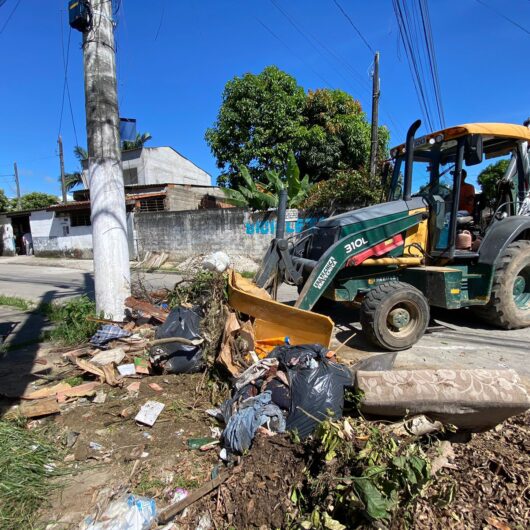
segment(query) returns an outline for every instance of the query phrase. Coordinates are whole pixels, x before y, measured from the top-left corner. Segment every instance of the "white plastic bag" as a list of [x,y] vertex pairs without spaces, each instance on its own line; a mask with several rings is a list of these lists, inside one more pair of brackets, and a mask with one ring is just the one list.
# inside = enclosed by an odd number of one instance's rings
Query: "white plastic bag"
[[203,259],[202,263],[202,267],[206,269],[211,271],[215,271],[221,273],[225,271],[229,267],[230,263],[230,257],[226,253],[222,251],[218,251],[207,256]]
[[111,502],[103,514],[100,516],[98,521],[94,521],[94,518],[90,516],[86,518],[81,528],[87,530],[149,530],[156,517],[156,507],[154,499],[129,494],[121,497]]

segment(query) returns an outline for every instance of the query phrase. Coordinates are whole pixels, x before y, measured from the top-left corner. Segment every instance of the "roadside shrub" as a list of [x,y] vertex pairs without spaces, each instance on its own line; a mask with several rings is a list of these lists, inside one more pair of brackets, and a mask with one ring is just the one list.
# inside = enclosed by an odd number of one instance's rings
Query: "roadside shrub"
[[96,304],[86,296],[73,299],[61,304],[50,304],[42,309],[47,316],[55,325],[54,329],[50,333],[50,339],[54,342],[65,345],[77,345],[85,342],[95,333],[99,326],[99,323],[91,320],[86,320],[88,316],[96,317]]
[[340,171],[336,175],[328,180],[319,182],[309,191],[309,195],[303,204],[303,208],[308,209],[331,209],[339,207],[358,208],[379,202],[381,197],[381,183],[378,175],[373,179],[366,173],[362,171],[351,170],[347,171]]

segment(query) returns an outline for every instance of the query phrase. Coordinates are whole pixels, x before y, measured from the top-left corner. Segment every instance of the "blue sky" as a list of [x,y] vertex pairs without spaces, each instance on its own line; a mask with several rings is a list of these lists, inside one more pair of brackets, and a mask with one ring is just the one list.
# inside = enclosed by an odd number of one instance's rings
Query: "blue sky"
[[[329,86],[346,90],[359,100],[369,116],[371,53],[331,0],[275,0],[312,41],[323,43],[327,50],[301,36],[270,0],[177,1],[165,0],[122,0],[117,17],[117,54],[120,115],[138,119],[138,130],[152,133],[151,146],[170,145],[215,177],[218,170],[204,138],[204,131],[215,121],[225,81],[247,72],[257,73],[272,63],[292,74],[306,90]],[[15,194],[11,175],[14,160],[18,162],[22,192],[41,191],[59,194],[57,145],[64,74],[61,40],[65,47],[68,39],[67,0],[22,0],[0,36],[0,185],[9,197]],[[530,70],[527,66],[530,36],[474,0],[429,0],[429,6],[447,126],[471,121],[500,121],[520,123],[530,114]],[[404,51],[400,43],[391,0],[339,0],[372,47],[381,52],[382,121],[391,130],[391,145],[402,142],[408,124],[421,116]],[[69,53],[68,79],[78,143],[86,145],[81,35],[72,29]],[[482,0],[524,26],[530,29],[530,2],[526,0]],[[78,165],[72,153],[76,138],[66,98],[61,129],[65,150],[66,171],[74,171]],[[0,8],[0,32],[17,1],[7,0]],[[468,176],[472,183],[479,169],[473,167]],[[262,24],[269,26],[276,38]]]

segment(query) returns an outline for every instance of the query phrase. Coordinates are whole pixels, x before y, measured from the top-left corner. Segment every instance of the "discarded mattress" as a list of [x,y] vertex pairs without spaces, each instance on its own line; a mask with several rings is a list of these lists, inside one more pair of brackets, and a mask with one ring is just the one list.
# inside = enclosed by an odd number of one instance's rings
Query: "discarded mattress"
[[355,385],[363,394],[360,410],[364,413],[378,416],[401,417],[408,415],[424,414],[431,418],[445,423],[454,425],[460,429],[479,432],[491,428],[512,416],[525,412],[530,406],[530,401],[527,391],[514,370],[459,370],[442,369],[434,370],[362,371],[357,371]]

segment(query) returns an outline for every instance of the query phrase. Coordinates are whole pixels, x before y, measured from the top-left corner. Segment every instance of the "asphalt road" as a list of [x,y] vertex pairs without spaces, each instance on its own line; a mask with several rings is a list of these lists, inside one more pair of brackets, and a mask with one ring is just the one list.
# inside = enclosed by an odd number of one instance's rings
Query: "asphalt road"
[[[451,311],[434,310],[433,317],[440,325],[432,329],[413,347],[397,355],[395,367],[408,369],[427,368],[484,368],[493,369],[512,368],[519,372],[526,386],[530,389],[530,329],[508,331],[491,328],[477,319],[467,310]],[[94,295],[93,274],[88,271],[65,267],[35,266],[18,263],[10,263],[0,260],[0,294],[16,296],[37,301],[51,301],[84,294]],[[340,348],[339,355],[348,360],[359,360],[382,352],[365,341],[359,326],[357,311],[348,308],[332,306],[326,309],[337,325],[332,347]],[[133,272],[133,281],[141,281],[147,288],[172,287],[179,277],[169,273],[143,273]],[[280,301],[290,301],[296,297],[296,290],[284,287],[280,292]]]

